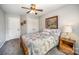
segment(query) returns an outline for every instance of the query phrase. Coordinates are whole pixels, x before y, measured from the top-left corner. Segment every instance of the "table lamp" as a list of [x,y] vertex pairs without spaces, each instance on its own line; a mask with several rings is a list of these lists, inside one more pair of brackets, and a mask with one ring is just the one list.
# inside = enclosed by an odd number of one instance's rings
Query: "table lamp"
[[64,32],[66,37],[70,37],[70,36],[72,32],[72,26],[70,25],[65,25],[63,28],[63,34]]

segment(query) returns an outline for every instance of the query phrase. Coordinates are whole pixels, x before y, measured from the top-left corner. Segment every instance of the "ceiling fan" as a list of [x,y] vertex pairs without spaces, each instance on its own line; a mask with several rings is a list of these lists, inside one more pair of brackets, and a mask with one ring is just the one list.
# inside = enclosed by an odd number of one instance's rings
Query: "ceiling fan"
[[35,14],[36,15],[37,15],[37,11],[43,12],[42,11],[44,10],[40,9],[36,9],[36,4],[31,4],[31,7],[29,8],[25,7],[21,7],[21,8],[29,10],[29,11],[26,12],[27,14],[30,13],[30,12]]

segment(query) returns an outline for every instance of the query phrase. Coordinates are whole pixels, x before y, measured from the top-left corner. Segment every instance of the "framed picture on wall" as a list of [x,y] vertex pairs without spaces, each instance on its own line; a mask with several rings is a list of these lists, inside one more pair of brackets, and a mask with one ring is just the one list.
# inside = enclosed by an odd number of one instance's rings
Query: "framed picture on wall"
[[58,29],[58,16],[54,16],[52,17],[46,18],[45,21],[45,27],[48,29]]

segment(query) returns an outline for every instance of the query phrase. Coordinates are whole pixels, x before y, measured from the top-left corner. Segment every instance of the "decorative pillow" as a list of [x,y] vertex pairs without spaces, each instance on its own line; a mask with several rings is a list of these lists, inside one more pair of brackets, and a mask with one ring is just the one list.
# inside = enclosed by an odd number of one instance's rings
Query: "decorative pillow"
[[59,30],[61,29],[44,29],[45,32],[50,32],[50,34],[59,36],[61,31]]
[[51,32],[51,29],[44,29],[43,31],[47,32]]
[[61,31],[59,30],[61,29],[53,29],[51,30],[53,34],[59,36]]
[[50,32],[44,31],[40,33],[50,35]]

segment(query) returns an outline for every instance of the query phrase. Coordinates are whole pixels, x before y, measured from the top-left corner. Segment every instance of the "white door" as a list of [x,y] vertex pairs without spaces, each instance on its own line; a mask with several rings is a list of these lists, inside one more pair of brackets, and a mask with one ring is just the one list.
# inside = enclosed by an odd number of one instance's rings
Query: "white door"
[[9,36],[9,40],[12,39],[21,37],[20,36],[20,17],[9,17],[8,20],[8,27],[9,31],[8,29]]
[[29,17],[28,19],[27,17],[27,33],[34,33],[39,31],[39,22],[38,18],[33,18]]

